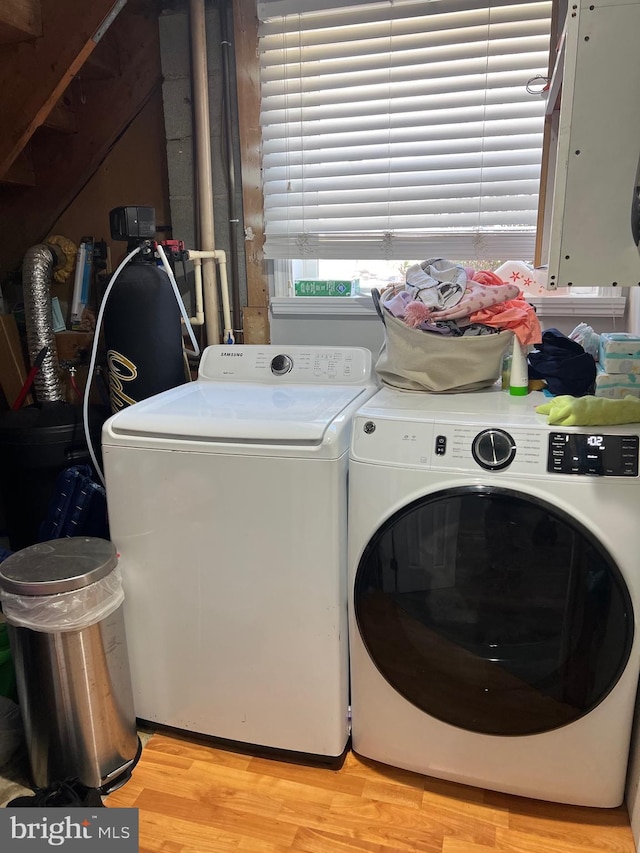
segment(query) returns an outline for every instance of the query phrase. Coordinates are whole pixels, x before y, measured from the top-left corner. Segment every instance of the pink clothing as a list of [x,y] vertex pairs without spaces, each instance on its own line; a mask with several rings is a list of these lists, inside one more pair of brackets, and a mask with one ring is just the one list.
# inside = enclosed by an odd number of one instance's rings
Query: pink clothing
[[429,320],[433,313],[431,308],[419,301],[414,300],[407,302],[404,313],[404,321],[410,328],[417,328],[424,322]]
[[[472,273],[467,292],[451,312],[463,307],[468,308],[467,315],[470,323],[479,323],[502,329],[511,329],[523,346],[538,343],[542,340],[542,331],[534,309],[525,299],[518,286],[514,284],[507,284],[491,270],[475,271],[467,270],[467,274]],[[461,319],[461,316],[453,316],[448,310],[431,314],[432,319]],[[475,295],[485,300],[483,304],[476,304],[473,288],[482,287],[481,291],[475,290]],[[491,298],[491,291],[495,291],[498,298]],[[510,288],[509,292],[503,289]]]
[[523,346],[538,343],[542,340],[542,331],[534,309],[526,300],[516,284],[506,283],[490,270],[474,271],[466,269],[467,281],[465,291],[459,302],[448,308],[434,311],[432,306],[416,300],[405,290],[398,291],[385,303],[388,310],[412,328],[424,328],[423,324],[450,320],[457,321],[459,325],[481,324],[501,329],[511,329]]
[[523,346],[542,342],[542,331],[535,310],[525,299],[521,292],[517,297],[506,302],[483,309],[471,315],[468,320],[473,323],[480,323],[502,329],[511,329]]
[[502,283],[498,284],[492,283],[486,285],[474,281],[468,282],[463,297],[454,307],[431,312],[431,318],[435,320],[457,320],[469,317],[474,313],[487,308],[504,303],[517,297],[520,292],[518,285]]
[[470,279],[484,285],[501,285],[506,283],[492,271],[487,270],[473,272]]

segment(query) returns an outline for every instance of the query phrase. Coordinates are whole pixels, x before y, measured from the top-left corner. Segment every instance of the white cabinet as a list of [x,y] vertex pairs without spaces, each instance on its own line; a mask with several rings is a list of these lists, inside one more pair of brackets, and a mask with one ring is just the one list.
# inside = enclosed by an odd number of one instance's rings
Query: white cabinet
[[575,3],[569,2],[555,70],[549,86],[548,105],[551,140],[547,169],[553,188],[551,196],[548,191],[545,215],[546,236],[542,244],[542,262],[547,256],[549,269],[548,288],[555,291],[558,287],[637,286],[640,282],[640,254],[633,238],[631,226],[631,211],[640,154],[640,0],[583,0]]

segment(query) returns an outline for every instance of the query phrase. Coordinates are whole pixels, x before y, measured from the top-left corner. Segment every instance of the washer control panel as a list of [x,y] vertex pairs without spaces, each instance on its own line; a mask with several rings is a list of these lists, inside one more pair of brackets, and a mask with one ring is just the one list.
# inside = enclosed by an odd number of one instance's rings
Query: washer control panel
[[549,436],[547,470],[551,473],[604,476],[638,477],[639,438],[637,435],[617,435],[601,433],[575,433],[551,432]]
[[396,466],[471,473],[483,471],[545,477],[553,474],[637,478],[639,471],[639,435],[621,431],[617,433],[585,433],[563,432],[538,426],[509,425],[502,427],[480,424],[378,417],[374,414],[368,417],[361,414],[355,417],[352,438],[352,458],[357,461],[365,461]]
[[368,349],[356,347],[309,347],[294,345],[284,347],[273,345],[211,345],[203,351],[197,379],[240,382],[283,383],[309,384],[317,383],[360,384],[373,381],[372,355]]

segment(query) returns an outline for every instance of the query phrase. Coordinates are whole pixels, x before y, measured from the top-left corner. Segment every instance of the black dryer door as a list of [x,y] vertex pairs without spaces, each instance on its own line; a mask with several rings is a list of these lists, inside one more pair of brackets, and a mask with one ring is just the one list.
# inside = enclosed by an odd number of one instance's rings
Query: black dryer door
[[592,533],[563,511],[520,492],[490,487],[470,486],[438,492],[420,499],[398,511],[375,534],[362,555],[356,575],[354,608],[359,630],[370,657],[389,684],[408,701],[439,720],[470,731],[502,736],[530,735],[565,726],[591,711],[607,696],[624,671],[633,641],[633,611],[626,584],[613,559]]

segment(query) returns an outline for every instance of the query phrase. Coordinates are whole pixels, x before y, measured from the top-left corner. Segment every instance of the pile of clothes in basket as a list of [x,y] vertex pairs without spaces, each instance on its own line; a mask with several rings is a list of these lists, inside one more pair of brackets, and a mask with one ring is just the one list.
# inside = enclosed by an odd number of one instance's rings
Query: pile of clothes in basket
[[517,284],[505,282],[490,270],[475,271],[441,258],[432,258],[407,268],[405,285],[396,286],[383,294],[385,308],[394,316],[413,328],[449,336],[481,335],[492,334],[505,329],[511,329],[523,346],[541,342],[542,333],[534,308],[528,303]]

